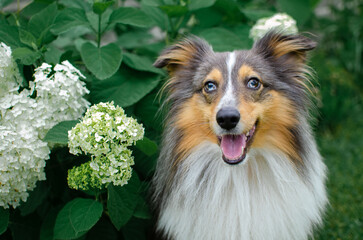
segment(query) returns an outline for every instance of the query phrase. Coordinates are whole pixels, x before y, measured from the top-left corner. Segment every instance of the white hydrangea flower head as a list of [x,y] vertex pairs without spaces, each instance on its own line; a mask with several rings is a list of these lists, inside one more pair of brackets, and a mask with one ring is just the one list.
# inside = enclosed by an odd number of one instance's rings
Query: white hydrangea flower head
[[285,33],[286,34],[294,34],[298,33],[298,29],[296,25],[296,21],[290,16],[285,13],[279,13],[269,18],[262,18],[257,21],[255,25],[251,28],[249,37],[256,41],[260,39],[268,32],[272,30],[274,30]]
[[89,93],[89,91],[86,87],[84,82],[79,79],[85,78],[80,71],[71,65],[68,61],[65,61],[61,64],[57,64],[53,69],[51,65],[44,63],[35,70],[34,76],[35,80],[31,90],[36,92],[37,111],[45,115],[40,120],[35,122],[34,126],[39,129],[40,135],[41,138],[45,136],[46,132],[59,122],[63,121],[76,119],[80,118],[85,111],[90,105],[90,104],[87,100],[83,98],[84,95]]
[[15,128],[0,125],[0,206],[6,208],[10,206],[15,208],[20,205],[20,201],[26,201],[28,196],[28,192],[34,189],[38,180],[45,180],[45,175],[44,170],[45,164],[45,160],[49,159],[50,150],[46,143],[42,141],[38,138],[38,134],[30,125],[21,125]]
[[124,110],[120,107],[116,106],[112,103],[100,103],[95,105],[88,109],[82,121],[76,125],[73,129],[68,132],[68,143],[71,153],[77,155],[83,153],[91,155],[92,160],[68,171],[68,185],[72,188],[86,190],[97,188],[101,189],[110,183],[121,186],[127,183],[131,176],[132,171],[131,167],[134,163],[132,152],[127,148],[133,144],[138,140],[142,139],[144,135],[144,128],[134,119],[125,115]]
[[18,67],[12,57],[12,52],[10,47],[3,43],[0,43],[0,98],[4,96],[10,91],[17,91],[22,81],[22,79],[19,73]]

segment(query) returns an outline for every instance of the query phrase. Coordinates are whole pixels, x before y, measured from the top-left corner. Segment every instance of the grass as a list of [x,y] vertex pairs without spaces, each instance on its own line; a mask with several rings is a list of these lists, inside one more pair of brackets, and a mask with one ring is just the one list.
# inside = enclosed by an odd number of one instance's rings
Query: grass
[[[327,185],[329,196],[330,205],[327,210],[324,220],[324,226],[316,232],[315,239],[363,239],[363,136],[363,110],[362,103],[351,107],[351,115],[347,120],[343,121],[337,126],[334,132],[328,131],[318,134],[317,138],[320,148],[321,153],[325,159],[325,162],[329,170]],[[340,113],[338,108],[336,114]]]

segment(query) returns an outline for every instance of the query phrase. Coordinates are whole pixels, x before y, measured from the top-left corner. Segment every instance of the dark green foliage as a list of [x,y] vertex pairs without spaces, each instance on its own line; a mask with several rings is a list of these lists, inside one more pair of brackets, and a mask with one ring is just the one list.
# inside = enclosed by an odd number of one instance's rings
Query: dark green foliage
[[119,230],[122,226],[126,224],[132,216],[135,210],[138,203],[140,187],[140,181],[137,175],[133,173],[131,178],[128,183],[124,186],[120,187],[121,186],[114,186],[110,184],[108,187],[108,193],[107,206],[109,215],[111,220],[115,227]]
[[[90,92],[87,98],[92,104],[109,100],[125,108],[127,115],[134,117],[145,127],[145,138],[132,147],[135,163],[131,180],[122,187],[110,185],[101,191],[85,192],[72,190],[67,187],[67,170],[88,160],[89,156],[72,156],[66,148],[68,132],[78,121],[61,122],[49,131],[44,140],[63,147],[53,148],[45,169],[47,180],[38,183],[26,202],[16,209],[0,209],[0,239],[110,239],[143,240],[149,236],[154,223],[148,201],[148,190],[158,155],[164,112],[160,108],[164,96],[158,94],[167,77],[165,72],[152,66],[159,52],[166,46],[189,34],[193,34],[205,38],[213,47],[215,51],[227,51],[252,48],[253,42],[248,36],[250,28],[259,18],[271,16],[280,11],[285,11],[297,20],[299,31],[313,32],[320,44],[316,51],[312,53],[311,64],[317,73],[319,115],[316,125],[317,137],[321,152],[329,169],[328,191],[331,204],[324,219],[324,226],[317,230],[313,239],[361,239],[363,235],[363,177],[363,144],[362,140],[363,112],[363,68],[362,59],[363,39],[362,2],[352,0],[342,1],[342,8],[326,5],[332,13],[320,17],[314,14],[320,0],[281,0],[273,1],[251,0],[244,1],[220,0],[179,1],[175,0],[140,0],[140,7],[122,7],[124,1],[36,0],[14,13],[4,11],[0,12],[0,41],[9,45],[25,79],[24,86],[29,86],[35,68],[46,62],[54,65],[67,59],[87,77],[85,81]],[[155,39],[149,30],[157,26],[164,34]],[[0,1],[1,9],[13,1]]]
[[6,230],[8,226],[9,220],[9,210],[8,210],[1,208],[0,209],[0,234],[3,234]]
[[62,144],[67,144],[68,142],[68,131],[72,129],[79,121],[77,120],[72,120],[70,121],[65,121],[61,122],[53,127],[51,130],[49,130],[43,140],[48,142]]
[[103,210],[100,202],[94,200],[88,199],[76,198],[66,204],[63,208],[58,214],[55,222],[54,231],[54,239],[75,239],[83,235],[95,225],[101,216]]

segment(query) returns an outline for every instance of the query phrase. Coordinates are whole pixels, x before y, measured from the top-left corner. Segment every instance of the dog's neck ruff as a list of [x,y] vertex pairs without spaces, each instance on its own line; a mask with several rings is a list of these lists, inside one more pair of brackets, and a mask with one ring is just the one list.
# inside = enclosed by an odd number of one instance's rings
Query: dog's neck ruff
[[307,239],[314,226],[321,221],[321,213],[327,201],[324,185],[325,173],[325,167],[314,143],[311,144],[306,165],[306,170],[303,175],[298,173],[295,167],[283,153],[273,149],[251,149],[244,164],[230,166],[223,162],[220,149],[217,145],[209,142],[204,142],[192,150],[191,154],[180,164],[174,176],[168,195],[160,205],[158,228],[168,239],[183,240],[210,239],[237,240],[284,239],[288,240],[297,239]]

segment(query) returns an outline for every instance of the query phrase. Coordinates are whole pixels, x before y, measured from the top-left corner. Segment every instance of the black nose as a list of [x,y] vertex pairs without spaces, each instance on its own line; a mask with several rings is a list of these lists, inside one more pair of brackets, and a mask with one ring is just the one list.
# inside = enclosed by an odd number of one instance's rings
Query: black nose
[[228,107],[227,107],[219,110],[216,117],[217,123],[224,129],[229,130],[235,128],[238,123],[240,119],[240,114],[238,110],[234,108]]

